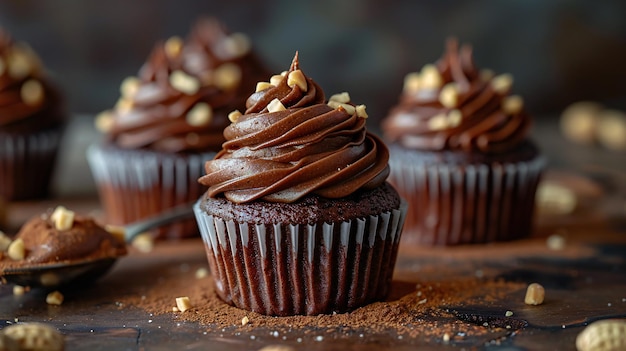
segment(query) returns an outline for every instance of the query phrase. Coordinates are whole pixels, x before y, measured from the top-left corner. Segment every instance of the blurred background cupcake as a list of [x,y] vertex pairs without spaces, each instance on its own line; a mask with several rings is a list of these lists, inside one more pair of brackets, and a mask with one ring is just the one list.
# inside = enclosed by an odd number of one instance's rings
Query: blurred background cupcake
[[225,129],[226,141],[221,152],[206,164],[207,175],[199,180],[209,189],[194,208],[204,241],[218,296],[226,302],[241,308],[269,315],[314,315],[348,311],[385,298],[390,291],[405,210],[398,193],[385,181],[389,172],[387,148],[379,138],[369,133],[365,127],[367,116],[365,106],[353,104],[348,93],[334,94],[327,100],[321,87],[300,70],[297,54],[289,70],[258,83],[256,90],[247,101],[245,113],[235,112],[231,115],[232,124]]
[[[251,44],[247,36],[239,33],[230,33],[215,18],[201,18],[195,22],[188,37],[184,40],[175,36],[157,44],[136,77],[127,77],[120,86],[121,96],[114,108],[97,115],[95,124],[105,135],[104,141],[89,148],[87,156],[100,196],[108,223],[121,225],[156,214],[166,209],[195,201],[205,190],[196,180],[204,174],[203,164],[219,150],[224,139],[222,132],[229,122],[226,114],[244,106],[245,99],[261,76],[267,76],[265,69],[251,50]],[[156,230],[155,236],[159,238],[179,238],[197,234],[197,226],[192,219]]]
[[0,28],[0,200],[12,201],[45,198],[48,193],[65,122],[66,115],[59,90],[51,83],[39,58],[28,44],[14,40],[4,29]]
[[491,70],[480,70],[474,65],[471,46],[467,45],[459,46],[456,39],[448,39],[445,55],[435,64],[426,64],[420,72],[411,73],[406,76],[399,103],[392,109],[382,123],[383,136],[390,142],[390,181],[410,204],[403,239],[407,243],[426,245],[449,245],[494,242],[525,237],[531,232],[536,189],[546,161],[528,137],[531,120],[520,96],[511,94],[513,79],[510,74],[495,75]]

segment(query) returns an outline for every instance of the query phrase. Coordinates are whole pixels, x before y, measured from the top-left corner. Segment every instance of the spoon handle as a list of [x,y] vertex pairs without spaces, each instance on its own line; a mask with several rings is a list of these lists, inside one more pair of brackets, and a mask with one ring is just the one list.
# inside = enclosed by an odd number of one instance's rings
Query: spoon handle
[[149,230],[153,229],[181,220],[193,217],[193,211],[192,204],[186,204],[168,209],[157,215],[129,224],[125,226],[125,239],[127,243],[131,243],[136,236]]

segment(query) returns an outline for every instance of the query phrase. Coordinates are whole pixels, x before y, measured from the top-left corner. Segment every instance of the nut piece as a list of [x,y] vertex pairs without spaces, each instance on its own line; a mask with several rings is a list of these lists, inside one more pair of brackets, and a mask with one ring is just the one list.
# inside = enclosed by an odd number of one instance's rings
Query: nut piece
[[234,110],[228,114],[228,119],[233,123],[237,122],[237,121],[242,115],[242,113],[238,110]]
[[19,239],[14,240],[9,246],[7,250],[7,256],[13,260],[22,260],[25,258],[26,252],[23,240],[21,238],[17,238]]
[[262,91],[264,90],[276,86],[269,82],[259,82],[256,84],[255,91],[256,92]]
[[520,113],[524,105],[522,97],[518,95],[512,95],[503,99],[502,104],[502,108],[504,112],[511,115]]
[[200,86],[200,82],[195,78],[191,76],[180,70],[175,70],[177,71],[172,72],[169,78],[170,85],[175,89],[179,91],[188,95],[193,95],[199,90]]
[[244,326],[248,324],[249,322],[249,318],[246,316],[244,316],[241,321],[242,326]]
[[183,45],[183,41],[180,37],[176,36],[173,36],[166,40],[166,41],[164,45],[165,52],[167,56],[171,59],[177,58],[180,54],[182,51]]
[[510,90],[512,86],[513,82],[513,76],[510,74],[507,73],[496,76],[491,81],[492,88],[499,94],[503,95],[507,94]]
[[403,90],[406,92],[415,92],[419,90],[420,86],[420,73],[418,72],[411,72],[405,76],[404,81]]
[[332,95],[329,99],[329,103],[331,101],[333,101],[344,104],[349,103],[351,99],[349,93],[347,92],[344,92],[336,94]]
[[63,303],[64,297],[59,291],[54,291],[49,293],[46,297],[46,303],[50,304],[51,305],[60,305]]
[[114,237],[117,241],[121,243],[125,243],[125,239],[126,231],[124,227],[120,226],[112,225],[108,224],[104,226],[104,229]]
[[5,351],[18,351],[20,350],[19,346],[16,341],[12,339],[0,332],[0,350]]
[[41,83],[34,79],[30,79],[23,83],[20,90],[20,95],[23,102],[28,105],[34,106],[39,104],[43,102],[44,98],[44,89]]
[[570,189],[559,184],[545,181],[547,182],[541,182],[538,187],[535,200],[537,207],[538,213],[552,215],[564,215],[571,214],[576,209],[578,201],[575,193]]
[[202,279],[208,276],[209,274],[209,273],[208,269],[204,268],[198,268],[195,273],[195,278],[198,279]]
[[[41,351],[60,351],[64,349],[64,339],[62,334],[57,329],[42,323],[21,323],[5,327],[2,331],[4,336],[19,346],[18,350]],[[7,350],[11,350],[9,347]]]
[[56,229],[61,231],[68,230],[72,228],[75,215],[73,211],[68,210],[62,206],[57,206],[56,208],[50,217],[54,224]]
[[362,104],[356,106],[356,113],[358,117],[364,118],[368,118],[368,115],[366,111],[366,106]]
[[126,113],[128,112],[133,108],[134,104],[132,100],[124,97],[122,96],[116,103],[114,107],[114,109],[118,111],[120,113]]
[[198,102],[187,114],[186,119],[188,124],[192,126],[205,126],[210,123],[213,116],[213,111],[210,105],[206,103],[202,102]]
[[283,111],[287,109],[285,107],[278,98],[274,98],[268,105],[267,108],[270,113],[275,112]]
[[452,82],[445,85],[441,90],[439,96],[439,100],[441,104],[445,107],[450,108],[455,108],[458,104],[458,87],[456,83]]
[[626,319],[607,319],[594,322],[587,326],[576,338],[576,347],[578,351],[611,351],[626,350]]
[[560,120],[560,127],[561,131],[565,137],[572,141],[584,144],[591,144],[595,142],[596,136],[596,127],[599,116],[603,106],[595,102],[585,101],[580,101],[572,104],[565,109],[562,114]]
[[133,76],[130,76],[125,78],[122,82],[120,86],[120,91],[121,95],[125,98],[130,98],[136,94],[139,89],[140,83],[140,82],[138,78]]
[[114,120],[113,115],[110,110],[106,110],[99,113],[95,118],[94,123],[96,128],[100,131],[104,133],[105,133],[111,130],[114,124]]
[[626,113],[616,110],[606,110],[600,114],[597,126],[597,139],[601,145],[611,150],[626,150]]
[[459,126],[462,120],[462,113],[461,111],[457,109],[453,109],[448,112],[448,123],[449,127],[454,127]]
[[284,77],[286,75],[282,74],[276,74],[278,75],[273,75],[270,79],[269,83],[274,86],[278,86]]
[[436,89],[440,88],[443,84],[443,79],[439,71],[435,65],[431,64],[428,64],[423,67],[421,71],[420,76],[419,89]]
[[544,301],[545,295],[545,291],[543,286],[537,283],[533,283],[528,286],[527,291],[525,297],[525,304],[532,305],[541,305]]
[[28,76],[33,70],[31,62],[31,58],[25,51],[20,48],[15,47],[9,52],[9,56],[7,58],[7,65],[9,76],[15,80],[19,80],[24,78]]
[[215,69],[214,74],[214,84],[222,90],[227,91],[232,90],[237,88],[241,80],[242,74],[240,67],[233,63],[224,63]]
[[307,92],[308,87],[306,79],[301,70],[297,70],[290,72],[288,75],[287,81],[287,85],[292,88],[296,86],[298,86],[303,92]]
[[154,239],[150,233],[148,232],[137,235],[132,242],[131,245],[139,251],[144,253],[148,253],[151,252],[154,246]]
[[16,296],[21,296],[25,294],[26,290],[26,288],[22,286],[18,285],[14,285],[13,288],[13,295]]
[[180,312],[184,312],[192,308],[192,305],[190,301],[189,297],[185,296],[183,297],[177,297],[176,299],[176,303],[177,307]]
[[0,231],[0,252],[6,252],[12,241],[10,237],[5,234],[4,232]]
[[334,109],[343,109],[347,113],[350,115],[354,115],[356,112],[356,108],[353,106],[349,104],[345,103],[341,103],[335,100],[328,100],[330,101],[326,104],[329,106]]
[[269,345],[257,350],[260,351],[295,351],[296,349],[290,346],[286,345]]
[[440,113],[430,118],[427,123],[430,130],[436,131],[445,129],[449,127],[448,118],[446,114],[442,113]]

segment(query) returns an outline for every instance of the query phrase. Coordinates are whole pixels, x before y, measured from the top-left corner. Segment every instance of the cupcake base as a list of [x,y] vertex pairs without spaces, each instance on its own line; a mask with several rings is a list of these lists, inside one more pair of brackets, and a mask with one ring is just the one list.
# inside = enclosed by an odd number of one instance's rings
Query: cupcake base
[[468,155],[452,152],[423,152],[405,149],[397,145],[390,145],[390,172],[389,181],[407,201],[409,206],[403,239],[403,243],[430,246],[435,246],[483,243],[518,239],[528,236],[532,229],[535,193],[546,161],[531,144],[526,144],[514,153],[498,156],[478,155]]
[[[300,217],[289,213],[299,212],[302,208],[301,204],[271,204],[266,209],[266,215],[253,222],[241,221],[250,214],[260,210],[265,204],[258,203],[235,205],[223,199],[212,199],[205,196],[193,207],[206,248],[210,268],[215,278],[216,292],[222,300],[237,307],[268,315],[312,315],[348,311],[386,297],[389,291],[406,208],[392,188],[386,185],[356,199],[338,202],[333,206],[323,205],[319,207],[334,209],[335,213],[324,211],[318,213],[320,220],[314,222],[288,223],[271,220]],[[393,207],[366,216],[329,221],[327,216],[335,216],[337,211],[344,213],[352,211],[360,205],[380,196],[395,198]],[[244,213],[238,218],[229,218],[229,214]],[[331,204],[334,200],[322,200]]]
[[0,132],[0,197],[8,201],[25,200],[43,198],[47,196],[64,128],[60,127],[36,132],[20,133],[10,133]]
[[[207,189],[196,181],[204,174],[204,162],[212,158],[215,153],[196,154],[190,155],[161,153],[148,150],[131,150],[121,149],[111,145],[92,145],[87,152],[87,158],[99,191],[101,201],[103,205],[107,222],[111,224],[120,225],[128,224],[160,213],[165,210],[184,204],[193,204]],[[199,235],[197,224],[192,218],[153,230],[153,235],[157,238],[175,239]]]

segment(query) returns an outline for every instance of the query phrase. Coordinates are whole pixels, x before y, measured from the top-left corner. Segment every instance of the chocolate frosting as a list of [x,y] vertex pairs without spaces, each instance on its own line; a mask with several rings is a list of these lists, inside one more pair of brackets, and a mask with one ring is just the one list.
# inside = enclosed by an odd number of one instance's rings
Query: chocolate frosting
[[0,28],[0,131],[42,130],[60,125],[64,118],[59,93],[48,80],[38,57],[27,44],[14,41],[7,32]]
[[56,229],[54,224],[50,217],[50,212],[36,217],[25,223],[15,238],[22,238],[27,254],[24,262],[33,263],[48,263],[72,260],[79,260],[91,258],[117,257],[126,254],[125,243],[117,239],[94,221],[93,218],[79,215],[75,216],[72,228],[61,231]]
[[[297,52],[290,68],[276,84],[252,94],[247,101],[245,113],[225,129],[224,134],[227,140],[216,157],[205,165],[207,175],[198,180],[209,188],[207,194],[213,198],[223,194],[229,200],[236,203],[245,203],[260,199],[271,202],[291,203],[309,194],[314,194],[328,198],[339,198],[348,196],[362,189],[373,189],[383,184],[388,175],[388,149],[380,139],[366,131],[365,125],[366,119],[341,107],[333,108],[326,103],[324,92],[314,81],[303,74],[307,89],[288,83],[289,73],[300,70]],[[277,98],[286,110],[270,112],[268,105]]]
[[[510,97],[510,84],[498,85],[498,77],[492,78],[477,69],[473,61],[471,46],[465,45],[459,49],[456,39],[450,39],[447,44],[447,50],[443,57],[437,62],[434,80],[441,80],[441,84],[418,84],[413,88],[406,85],[398,105],[392,109],[381,125],[385,138],[391,142],[396,142],[409,149],[438,151],[443,150],[489,153],[499,153],[513,149],[526,139],[532,121],[521,105],[521,97]],[[456,91],[456,101],[444,106],[441,96],[446,86]]]
[[[247,38],[240,34],[230,34],[216,19],[202,18],[195,23],[187,40],[175,37],[156,45],[146,63],[142,66],[136,79],[132,79],[126,92],[122,85],[122,98],[111,112],[112,124],[106,131],[110,140],[121,148],[147,148],[163,152],[184,152],[217,151],[224,140],[222,131],[228,124],[227,113],[237,108],[242,108],[248,95],[260,77],[266,75],[266,70],[250,50]],[[201,120],[197,123],[189,119],[195,115],[201,114]]]

